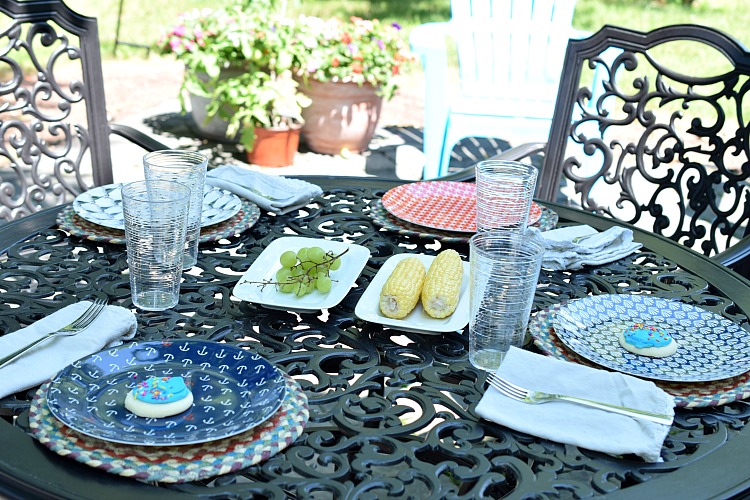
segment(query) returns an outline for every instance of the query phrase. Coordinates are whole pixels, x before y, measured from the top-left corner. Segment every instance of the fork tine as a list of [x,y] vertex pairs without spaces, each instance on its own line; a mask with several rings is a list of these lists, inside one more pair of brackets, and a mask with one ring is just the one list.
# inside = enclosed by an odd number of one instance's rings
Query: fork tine
[[494,373],[490,373],[490,376],[494,378],[494,379],[512,389],[523,393],[526,394],[530,391],[524,388],[514,384],[502,378],[496,374]]
[[520,400],[526,397],[527,391],[517,386],[513,385],[493,373],[489,373],[487,378],[490,384],[491,385],[502,393],[509,397]]
[[524,398],[517,393],[511,391],[506,387],[497,383],[494,379],[490,379],[490,385],[497,390],[502,394],[512,399],[518,400],[522,400]]
[[96,299],[83,314],[68,326],[69,329],[82,329],[88,326],[96,319],[103,309],[107,302],[101,299]]

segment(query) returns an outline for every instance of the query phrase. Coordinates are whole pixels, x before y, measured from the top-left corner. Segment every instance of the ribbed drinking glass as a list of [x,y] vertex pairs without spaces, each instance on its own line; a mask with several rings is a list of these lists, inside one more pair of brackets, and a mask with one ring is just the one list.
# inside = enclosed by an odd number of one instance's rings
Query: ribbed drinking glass
[[188,187],[191,191],[190,204],[183,262],[183,269],[188,270],[196,264],[200,234],[203,203],[205,176],[207,168],[207,156],[196,152],[177,150],[164,150],[148,153],[143,157],[145,180],[160,180],[180,182]]

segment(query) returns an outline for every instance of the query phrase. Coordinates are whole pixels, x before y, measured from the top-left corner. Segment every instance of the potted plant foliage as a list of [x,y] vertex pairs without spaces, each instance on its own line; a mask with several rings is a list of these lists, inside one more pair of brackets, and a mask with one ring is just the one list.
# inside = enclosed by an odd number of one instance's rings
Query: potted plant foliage
[[311,104],[301,112],[305,123],[302,130],[303,137],[310,149],[319,153],[338,154],[346,149],[352,152],[360,152],[367,149],[378,122],[383,99],[391,99],[397,87],[397,79],[405,64],[412,60],[407,45],[402,38],[399,24],[351,17],[347,21],[334,18],[326,20],[314,17],[301,16],[297,24],[298,36],[308,51],[299,75],[302,82],[301,90],[311,98]]
[[219,133],[230,138],[238,138],[250,154],[260,145],[256,139],[259,130],[267,128],[277,131],[298,129],[302,120],[300,109],[307,102],[305,96],[297,91],[297,82],[291,79],[292,70],[300,67],[307,53],[307,49],[294,41],[297,34],[293,21],[283,16],[278,8],[276,0],[231,0],[225,8],[217,10],[208,9],[196,10],[181,16],[179,24],[164,35],[160,42],[162,53],[171,53],[185,63],[185,74],[180,98],[185,111],[185,93],[190,99],[195,124],[207,127],[209,136]]

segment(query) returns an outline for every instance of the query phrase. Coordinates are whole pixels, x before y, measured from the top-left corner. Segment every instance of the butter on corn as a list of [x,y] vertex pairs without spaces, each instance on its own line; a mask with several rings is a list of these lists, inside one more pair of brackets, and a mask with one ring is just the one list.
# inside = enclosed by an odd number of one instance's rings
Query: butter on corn
[[387,279],[380,293],[380,309],[383,315],[389,318],[400,319],[408,315],[414,308],[419,300],[421,291],[425,280],[426,272],[424,264],[417,257],[409,257],[400,261]]
[[463,263],[459,254],[455,250],[449,249],[439,253],[430,266],[422,289],[421,300],[423,308],[428,315],[435,318],[445,318],[454,312],[458,304],[463,274]]

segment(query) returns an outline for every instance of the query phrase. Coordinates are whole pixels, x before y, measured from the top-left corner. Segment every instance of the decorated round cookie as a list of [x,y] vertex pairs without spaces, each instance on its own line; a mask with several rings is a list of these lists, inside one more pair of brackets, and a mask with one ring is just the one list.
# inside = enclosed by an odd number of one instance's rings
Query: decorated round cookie
[[191,407],[193,400],[193,396],[182,377],[152,377],[140,382],[126,394],[125,407],[136,415],[146,418],[163,418],[181,413]]
[[635,354],[653,357],[666,357],[675,353],[677,349],[677,344],[670,334],[658,327],[641,323],[636,323],[620,333],[618,339],[621,346],[630,352]]

